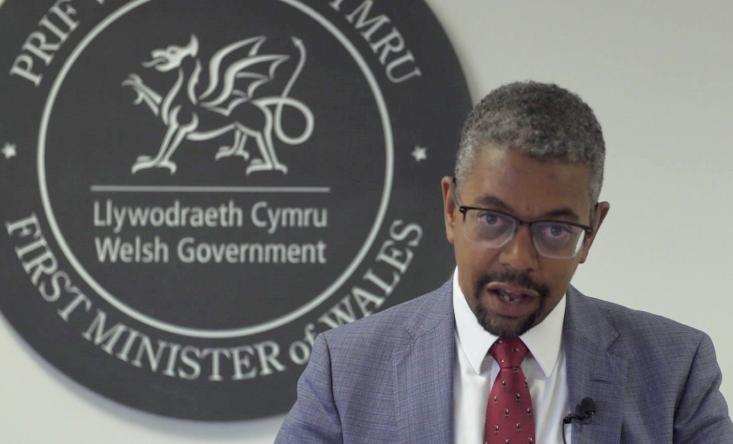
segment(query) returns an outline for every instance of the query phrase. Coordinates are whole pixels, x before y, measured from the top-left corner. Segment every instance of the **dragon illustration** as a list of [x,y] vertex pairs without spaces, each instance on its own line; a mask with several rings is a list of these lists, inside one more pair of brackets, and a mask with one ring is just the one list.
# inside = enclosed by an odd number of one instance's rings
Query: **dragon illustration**
[[[166,95],[161,95],[145,84],[137,74],[131,74],[121,85],[131,87],[138,93],[135,104],[145,103],[156,116],[160,117],[167,129],[157,155],[153,156],[139,156],[132,167],[132,173],[151,168],[168,168],[173,175],[177,168],[171,157],[183,141],[207,141],[233,132],[233,143],[229,146],[222,146],[215,156],[216,160],[231,156],[240,156],[249,161],[246,172],[277,170],[287,174],[287,166],[278,159],[273,140],[273,131],[279,140],[289,145],[304,143],[312,135],[314,118],[309,108],[298,100],[291,98],[289,94],[305,63],[306,51],[302,41],[293,36],[292,40],[299,53],[298,64],[280,95],[255,98],[257,89],[274,79],[277,68],[291,57],[283,54],[258,54],[259,49],[267,38],[262,36],[241,40],[224,47],[211,57],[208,68],[208,84],[201,89],[203,65],[197,56],[199,45],[197,37],[192,35],[189,44],[184,47],[175,46],[151,51],[152,60],[142,64],[147,68],[153,67],[160,72],[177,71],[177,79]],[[303,116],[305,128],[299,136],[291,137],[282,128],[282,113],[285,106],[293,107]],[[255,141],[262,157],[251,159],[245,145],[249,137]]]

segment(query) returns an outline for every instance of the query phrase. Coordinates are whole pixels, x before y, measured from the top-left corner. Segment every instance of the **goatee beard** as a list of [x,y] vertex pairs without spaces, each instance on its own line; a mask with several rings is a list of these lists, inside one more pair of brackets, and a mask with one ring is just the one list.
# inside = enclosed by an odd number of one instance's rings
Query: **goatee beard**
[[[469,304],[480,325],[488,332],[494,336],[506,338],[512,338],[519,337],[533,327],[539,321],[544,309],[549,290],[547,286],[534,282],[526,273],[512,272],[504,272],[502,273],[488,273],[481,276],[476,282],[473,293],[470,297],[472,298],[472,304]],[[492,282],[499,282],[527,288],[538,292],[539,307],[525,319],[522,323],[515,326],[510,326],[502,325],[500,315],[493,313],[489,313],[480,302],[480,296],[483,292],[485,287]]]

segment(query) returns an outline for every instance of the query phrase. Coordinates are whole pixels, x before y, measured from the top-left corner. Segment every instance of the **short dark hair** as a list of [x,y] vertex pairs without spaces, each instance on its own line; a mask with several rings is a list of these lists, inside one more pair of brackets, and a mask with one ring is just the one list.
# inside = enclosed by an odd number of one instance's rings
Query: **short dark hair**
[[602,185],[605,154],[605,146],[601,127],[592,110],[579,96],[554,84],[547,84],[530,81],[507,84],[492,91],[475,106],[464,125],[456,161],[455,174],[459,188],[471,172],[477,151],[488,143],[515,150],[525,155],[541,160],[558,160],[570,163],[587,163],[591,172],[591,197],[593,204],[597,203]]

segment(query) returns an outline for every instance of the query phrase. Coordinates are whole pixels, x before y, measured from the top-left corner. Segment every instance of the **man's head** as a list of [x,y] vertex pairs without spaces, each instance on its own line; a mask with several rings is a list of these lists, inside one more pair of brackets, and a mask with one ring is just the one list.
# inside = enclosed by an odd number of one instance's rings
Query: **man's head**
[[502,337],[518,336],[543,320],[561,300],[578,265],[586,260],[596,233],[609,209],[609,203],[598,201],[602,182],[605,151],[601,129],[591,109],[577,96],[557,86],[530,82],[506,85],[493,91],[475,107],[465,124],[456,165],[455,179],[446,176],[442,181],[447,238],[454,246],[459,273],[459,284],[478,320],[487,331]]

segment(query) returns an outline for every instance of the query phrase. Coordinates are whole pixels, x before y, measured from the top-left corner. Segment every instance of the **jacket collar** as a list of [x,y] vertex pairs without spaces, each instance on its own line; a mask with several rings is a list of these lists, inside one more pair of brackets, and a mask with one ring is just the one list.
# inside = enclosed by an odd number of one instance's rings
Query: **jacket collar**
[[596,407],[596,414],[592,422],[586,426],[573,421],[572,444],[620,443],[624,401],[623,396],[626,384],[628,361],[609,352],[611,347],[619,336],[619,332],[608,322],[595,300],[582,295],[578,290],[570,286],[567,293],[566,315],[563,330],[566,354],[570,407],[572,412],[576,412],[576,407],[584,397],[589,397],[594,400]]
[[453,437],[453,375],[455,354],[454,333],[454,323],[452,299],[452,278],[437,290],[417,300],[415,308],[407,320],[406,329],[413,339],[402,349],[396,350],[393,356],[393,365],[395,400],[399,438],[396,442],[421,444],[427,442],[451,444]]
[[[399,442],[410,443],[436,442],[450,444],[453,438],[453,376],[455,355],[453,307],[452,302],[452,278],[440,288],[416,301],[416,306],[404,325],[413,340],[393,354],[393,370]],[[591,397],[596,405],[596,415],[590,424],[582,425],[573,420],[572,444],[620,443],[624,401],[623,396],[626,385],[628,362],[609,351],[620,333],[609,323],[594,299],[588,298],[570,285],[567,294],[566,314],[563,329],[567,367],[570,407],[572,412],[584,397]]]

